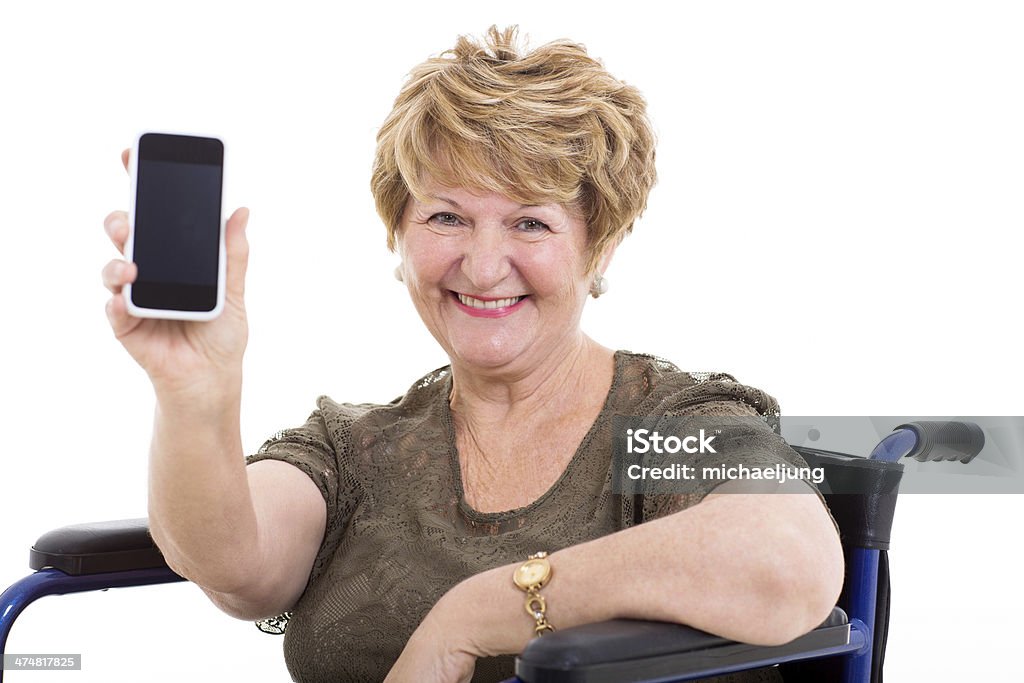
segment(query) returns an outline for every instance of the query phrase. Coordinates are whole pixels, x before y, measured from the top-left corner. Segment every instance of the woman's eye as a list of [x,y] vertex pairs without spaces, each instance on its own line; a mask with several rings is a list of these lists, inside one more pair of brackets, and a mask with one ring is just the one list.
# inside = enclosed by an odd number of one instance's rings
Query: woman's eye
[[535,219],[524,219],[518,223],[518,227],[528,232],[538,232],[547,230],[548,226],[544,223]]
[[450,226],[455,226],[458,222],[459,218],[455,215],[450,213],[439,213],[432,216],[430,220],[438,222],[443,225]]

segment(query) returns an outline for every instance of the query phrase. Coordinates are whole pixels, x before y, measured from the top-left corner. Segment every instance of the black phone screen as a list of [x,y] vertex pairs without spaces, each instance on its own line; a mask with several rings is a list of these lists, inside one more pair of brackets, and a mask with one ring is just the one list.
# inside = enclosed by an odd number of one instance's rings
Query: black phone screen
[[133,257],[139,271],[131,292],[133,304],[145,308],[188,311],[210,311],[216,307],[221,220],[221,202],[223,167],[223,145],[218,139],[162,134],[144,134],[139,141],[133,245]]

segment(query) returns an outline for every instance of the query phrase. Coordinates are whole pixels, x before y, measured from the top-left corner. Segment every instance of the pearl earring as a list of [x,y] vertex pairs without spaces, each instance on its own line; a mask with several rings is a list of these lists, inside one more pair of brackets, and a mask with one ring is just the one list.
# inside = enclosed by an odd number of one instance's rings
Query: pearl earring
[[395,279],[400,282],[404,282],[404,277],[401,264],[397,265],[393,272]]
[[609,288],[609,280],[599,273],[595,278],[590,290],[591,296],[596,299],[607,292]]

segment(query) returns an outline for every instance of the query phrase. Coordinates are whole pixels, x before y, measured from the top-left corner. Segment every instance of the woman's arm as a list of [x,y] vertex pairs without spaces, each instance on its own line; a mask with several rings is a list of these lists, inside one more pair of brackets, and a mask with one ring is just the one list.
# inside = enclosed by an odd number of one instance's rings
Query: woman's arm
[[[692,508],[550,554],[553,578],[541,592],[547,602],[547,618],[557,629],[616,618],[635,618],[681,623],[734,640],[764,645],[785,643],[821,624],[837,601],[843,582],[843,555],[837,532],[818,496],[811,494],[712,493]],[[482,572],[456,585],[438,602],[409,643],[402,659],[426,652],[425,643],[438,641],[440,651],[477,657],[521,652],[533,635],[534,622],[524,611],[525,594],[511,582],[517,563]],[[393,674],[403,671],[401,658]]]
[[[128,315],[123,289],[138,278],[138,266],[122,258],[111,260],[102,271],[102,281],[112,295],[105,308],[113,334],[150,377],[157,398],[149,465],[148,494],[149,531],[171,569],[202,587],[221,608],[237,616],[268,616],[281,605],[290,606],[301,592],[325,530],[325,503],[315,485],[300,471],[281,465],[261,465],[259,469],[246,469],[240,434],[242,363],[248,335],[244,288],[249,249],[245,234],[249,212],[239,208],[228,220],[225,227],[226,285],[224,312],[213,321],[201,322],[140,318]],[[105,232],[123,257],[130,230],[128,212],[114,210],[104,221]],[[129,167],[129,151],[122,152],[123,166]]]
[[258,619],[290,610],[303,592],[326,527],[326,504],[318,488],[306,474],[286,462],[267,460],[245,466],[239,428],[239,400],[237,396],[205,401],[197,395],[175,403],[159,394],[150,457],[149,498],[149,530],[169,566],[182,576],[197,584],[221,610],[239,619]]

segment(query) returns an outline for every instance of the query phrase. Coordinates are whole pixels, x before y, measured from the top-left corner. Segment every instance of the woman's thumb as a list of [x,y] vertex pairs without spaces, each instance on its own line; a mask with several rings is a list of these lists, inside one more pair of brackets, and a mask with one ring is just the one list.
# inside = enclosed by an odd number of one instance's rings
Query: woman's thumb
[[234,298],[240,305],[243,300],[249,249],[247,238],[245,233],[249,215],[249,208],[243,207],[236,210],[227,221],[225,237],[226,241],[227,271],[227,294],[229,298]]

